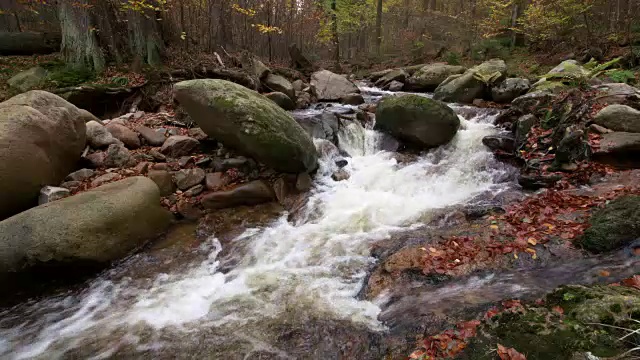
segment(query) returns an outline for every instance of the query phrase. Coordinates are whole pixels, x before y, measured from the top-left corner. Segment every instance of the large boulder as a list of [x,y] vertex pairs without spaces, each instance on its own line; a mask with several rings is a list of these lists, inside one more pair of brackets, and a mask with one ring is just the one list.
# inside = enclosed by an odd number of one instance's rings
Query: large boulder
[[603,134],[598,148],[594,151],[593,156],[596,161],[613,165],[627,167],[638,167],[640,164],[640,133],[618,132],[610,132],[612,133]]
[[597,113],[594,119],[595,123],[611,130],[616,131],[640,133],[640,111],[625,105],[614,104],[606,107]]
[[262,81],[265,86],[269,89],[274,92],[278,92],[282,93],[286,95],[294,102],[296,98],[295,95],[295,91],[293,87],[292,83],[282,76],[270,73]]
[[379,103],[376,112],[376,129],[386,132],[410,146],[425,149],[436,147],[448,143],[455,135],[460,125],[460,120],[453,110],[443,103],[438,101],[415,95],[405,95],[386,98]]
[[583,248],[596,253],[610,251],[625,246],[640,237],[640,196],[630,195],[618,198],[612,201],[604,208],[594,213],[590,220],[590,227],[584,233],[580,242]]
[[468,70],[460,76],[456,75],[451,76],[436,88],[434,95],[434,99],[450,102],[471,103],[477,98],[483,98],[489,87],[504,80],[507,69],[505,62],[499,59],[492,59]]
[[335,144],[337,140],[339,125],[338,117],[333,113],[328,111],[324,111],[319,114],[307,114],[303,113],[293,114],[294,118],[312,138],[323,139],[329,140]]
[[295,102],[291,98],[285,94],[280,92],[272,92],[263,95],[272,101],[285,110],[290,111],[295,110],[296,106]]
[[37,205],[39,190],[46,185],[58,185],[76,167],[86,143],[86,134],[84,117],[79,109],[56,95],[42,91],[34,90],[16,96],[0,104],[0,220]]
[[7,82],[10,88],[14,89],[20,92],[25,92],[38,87],[42,85],[47,76],[47,72],[44,68],[37,66],[21,72],[17,74],[10,78]]
[[492,88],[491,91],[493,101],[500,103],[509,103],[518,97],[526,93],[530,89],[531,85],[529,80],[520,78],[508,78],[501,83],[497,86]]
[[547,73],[537,82],[533,84],[530,90],[531,92],[540,91],[548,91],[554,93],[567,89],[569,84],[585,82],[590,78],[590,71],[583,67],[576,60],[565,60]]
[[599,93],[597,100],[599,103],[608,104],[618,104],[635,103],[640,104],[640,90],[625,83],[607,83],[604,84],[593,86]]
[[407,79],[405,86],[406,90],[423,91],[433,91],[450,76],[465,73],[466,67],[437,63],[435,64],[431,64],[424,66]]
[[160,206],[160,196],[158,188],[152,180],[145,177],[133,177],[102,186],[95,189],[33,208],[0,222],[0,276],[24,270],[41,265],[78,263],[84,265],[93,263],[100,264],[121,258],[137,247],[165,231],[170,224],[171,214]]
[[176,98],[189,114],[209,136],[252,157],[257,160],[278,171],[295,173],[312,171],[317,168],[317,155],[312,140],[287,112],[271,101],[256,92],[230,82],[222,80],[203,79],[180,82],[174,86]]
[[350,81],[345,77],[327,70],[323,70],[313,73],[311,76],[311,85],[315,90],[316,97],[320,101],[338,101],[347,94],[360,92],[357,86]]

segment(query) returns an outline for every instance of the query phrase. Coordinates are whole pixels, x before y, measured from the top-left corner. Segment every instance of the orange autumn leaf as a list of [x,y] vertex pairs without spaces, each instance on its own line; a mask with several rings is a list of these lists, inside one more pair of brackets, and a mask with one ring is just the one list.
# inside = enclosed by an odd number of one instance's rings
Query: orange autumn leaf
[[497,351],[499,356],[501,360],[526,360],[526,357],[522,354],[517,351],[513,348],[507,348],[500,344],[497,345],[498,348]]

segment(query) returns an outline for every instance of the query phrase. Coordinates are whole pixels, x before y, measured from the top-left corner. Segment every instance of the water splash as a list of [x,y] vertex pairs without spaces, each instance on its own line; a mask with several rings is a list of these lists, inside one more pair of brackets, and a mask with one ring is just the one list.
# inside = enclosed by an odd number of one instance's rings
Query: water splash
[[[147,336],[151,327],[151,333],[163,331],[194,332],[214,326],[253,324],[255,328],[268,331],[263,323],[285,319],[292,314],[311,314],[320,318],[345,320],[375,329],[383,328],[378,319],[380,308],[374,303],[355,299],[368,270],[375,260],[368,251],[372,243],[415,225],[424,214],[432,210],[464,202],[483,192],[499,190],[504,185],[495,183],[496,172],[503,172],[481,142],[482,137],[494,133],[493,117],[481,113],[470,121],[461,117],[462,127],[451,143],[421,157],[415,163],[399,165],[391,153],[378,150],[378,134],[355,123],[343,127],[339,135],[340,144],[352,155],[345,169],[352,175],[349,180],[338,182],[332,180],[328,171],[320,172],[315,181],[315,188],[306,208],[306,220],[292,225],[284,216],[268,228],[250,230],[234,241],[243,243],[248,250],[236,268],[225,274],[219,272],[216,258],[220,251],[220,243],[211,238],[208,258],[184,271],[159,275],[152,282],[140,284],[124,280],[113,281],[97,279],[83,292],[65,297],[55,297],[33,304],[20,306],[0,314],[0,356],[10,359],[56,358],[97,339],[103,355],[108,356],[125,342],[144,348],[161,346],[156,336]],[[143,342],[141,333],[147,334]]]

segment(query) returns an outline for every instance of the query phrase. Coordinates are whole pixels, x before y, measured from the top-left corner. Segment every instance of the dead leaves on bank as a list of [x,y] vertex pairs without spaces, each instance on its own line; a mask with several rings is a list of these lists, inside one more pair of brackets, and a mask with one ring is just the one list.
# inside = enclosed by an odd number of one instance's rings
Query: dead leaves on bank
[[526,357],[522,354],[517,351],[513,348],[505,348],[503,345],[499,344],[497,346],[497,353],[501,360],[526,360]]

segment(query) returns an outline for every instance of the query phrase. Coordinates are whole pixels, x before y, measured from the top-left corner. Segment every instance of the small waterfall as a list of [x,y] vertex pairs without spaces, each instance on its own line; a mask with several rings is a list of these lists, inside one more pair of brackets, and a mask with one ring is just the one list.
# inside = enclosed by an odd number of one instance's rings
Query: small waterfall
[[83,291],[21,305],[0,314],[0,357],[8,359],[46,358],[55,359],[73,354],[83,354],[84,347],[108,357],[123,347],[133,347],[134,351],[152,351],[168,344],[178,348],[208,331],[222,332],[220,344],[229,343],[238,329],[255,337],[254,343],[267,343],[273,324],[285,324],[309,317],[347,321],[374,329],[384,328],[377,318],[380,310],[377,304],[354,298],[362,286],[367,271],[376,260],[369,253],[371,244],[392,234],[419,225],[419,219],[429,211],[464,202],[484,192],[498,192],[507,185],[494,182],[503,170],[481,143],[482,137],[494,133],[493,117],[480,113],[470,121],[461,118],[462,128],[450,144],[425,154],[414,163],[399,165],[392,154],[377,148],[379,134],[354,122],[342,126],[338,137],[341,148],[352,155],[346,168],[351,174],[350,179],[338,182],[332,180],[329,172],[319,172],[307,206],[318,214],[299,224],[289,223],[285,214],[269,227],[247,231],[231,243],[241,243],[246,251],[237,267],[226,273],[219,272],[217,258],[222,247],[213,234],[208,245],[198,250],[209,256],[203,261],[174,272],[158,274],[152,282],[136,282],[126,278],[97,278]]

